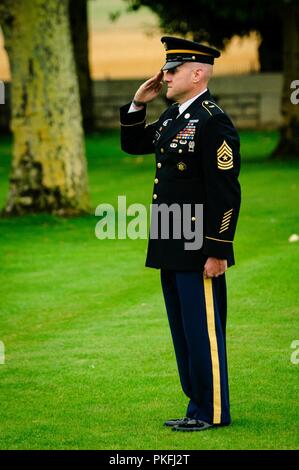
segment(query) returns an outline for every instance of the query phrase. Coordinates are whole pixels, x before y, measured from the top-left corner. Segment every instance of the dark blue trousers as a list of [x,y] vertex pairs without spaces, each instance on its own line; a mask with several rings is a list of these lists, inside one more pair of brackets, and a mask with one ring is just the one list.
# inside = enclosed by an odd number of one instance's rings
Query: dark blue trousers
[[229,398],[226,349],[226,319],[227,311],[225,275],[210,279],[204,279],[202,272],[191,272],[161,270],[161,281],[176,357],[180,379],[183,391],[189,399],[186,416],[206,421],[212,424],[230,424]]

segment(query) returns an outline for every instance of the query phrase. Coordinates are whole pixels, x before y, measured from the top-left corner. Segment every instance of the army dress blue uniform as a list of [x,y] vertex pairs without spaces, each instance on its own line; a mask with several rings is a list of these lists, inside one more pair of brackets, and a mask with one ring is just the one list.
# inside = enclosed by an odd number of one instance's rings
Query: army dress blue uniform
[[[206,260],[210,257],[227,260],[229,266],[234,264],[233,242],[240,206],[240,186],[238,180],[240,168],[239,137],[230,119],[206,90],[181,114],[177,117],[178,105],[172,105],[153,123],[146,125],[146,106],[141,110],[129,113],[131,102],[120,109],[121,131],[121,148],[131,155],[155,154],[156,160],[152,202],[153,206],[178,204],[182,209],[184,204],[190,204],[192,209],[197,204],[203,204],[203,243],[201,249],[186,251],[184,235],[179,239],[149,238],[146,266],[161,269],[161,282],[183,391],[189,399],[186,416],[215,425],[227,425],[231,422],[230,413],[226,351],[226,289],[225,274],[212,278],[204,278],[203,271]],[[194,212],[190,211],[191,225],[195,223]]]

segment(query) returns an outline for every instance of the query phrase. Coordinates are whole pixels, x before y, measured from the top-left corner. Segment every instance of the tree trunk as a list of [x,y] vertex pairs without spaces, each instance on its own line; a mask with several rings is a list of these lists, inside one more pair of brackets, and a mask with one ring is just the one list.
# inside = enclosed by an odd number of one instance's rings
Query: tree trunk
[[61,214],[72,214],[86,211],[88,207],[87,173],[84,146],[78,85],[71,42],[67,0],[11,0],[6,2],[10,11],[1,20],[11,69],[12,83],[12,117],[11,126],[14,138],[13,157],[8,198],[3,212],[7,214],[21,214],[44,211]]
[[299,104],[292,103],[290,98],[292,91],[290,86],[293,81],[299,79],[299,6],[294,2],[290,3],[286,3],[281,13],[283,17],[283,55],[284,77],[281,107],[283,123],[280,130],[280,140],[277,147],[273,153],[273,157],[278,158],[284,158],[291,157],[299,158]]
[[94,118],[93,107],[93,102],[92,81],[90,76],[89,61],[88,38],[88,25],[87,4],[88,0],[70,0],[70,4],[69,9],[72,41],[74,49],[75,62],[79,84],[81,106],[84,130],[90,133],[93,129]]

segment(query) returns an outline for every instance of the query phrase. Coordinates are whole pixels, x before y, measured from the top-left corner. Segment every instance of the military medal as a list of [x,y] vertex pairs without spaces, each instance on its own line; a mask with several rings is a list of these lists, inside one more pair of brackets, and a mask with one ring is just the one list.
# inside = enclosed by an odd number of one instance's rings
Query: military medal
[[187,166],[184,162],[180,162],[177,164],[177,168],[181,171],[184,171],[187,167]]
[[193,140],[194,136],[195,136],[196,128],[195,124],[193,122],[189,121],[186,127],[181,130],[176,136],[177,139],[181,141],[184,141]]
[[193,140],[188,143],[189,150],[190,152],[194,152],[195,144],[195,143]]

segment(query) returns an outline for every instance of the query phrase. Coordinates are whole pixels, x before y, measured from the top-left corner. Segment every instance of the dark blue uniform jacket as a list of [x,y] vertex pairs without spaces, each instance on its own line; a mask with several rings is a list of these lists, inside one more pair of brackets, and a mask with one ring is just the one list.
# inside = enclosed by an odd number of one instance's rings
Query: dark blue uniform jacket
[[178,118],[173,117],[174,104],[169,107],[156,122],[146,125],[146,107],[139,111],[128,113],[130,103],[120,109],[121,129],[121,147],[125,152],[135,155],[155,153],[156,159],[156,169],[154,181],[152,205],[177,204],[183,209],[185,204],[190,205],[190,229],[195,230],[195,204],[203,204],[203,244],[199,250],[185,250],[185,243],[191,241],[183,236],[179,239],[171,238],[172,228],[170,217],[170,238],[149,238],[146,266],[150,267],[175,270],[202,270],[208,256],[227,260],[229,265],[234,264],[233,242],[240,206],[240,186],[238,180],[240,168],[240,146],[238,134],[230,119],[216,103],[207,91],[193,102]]

